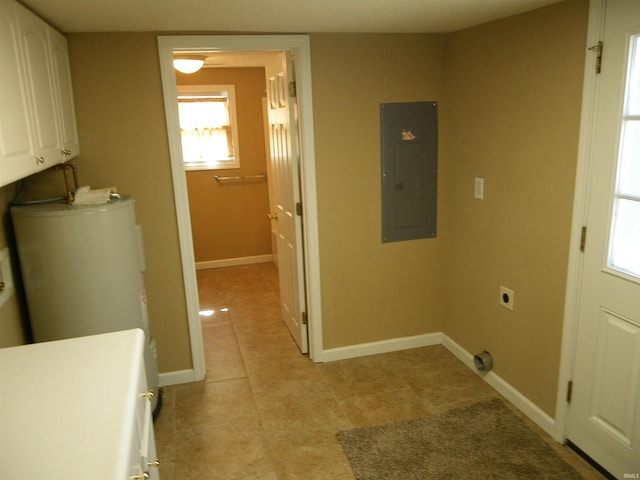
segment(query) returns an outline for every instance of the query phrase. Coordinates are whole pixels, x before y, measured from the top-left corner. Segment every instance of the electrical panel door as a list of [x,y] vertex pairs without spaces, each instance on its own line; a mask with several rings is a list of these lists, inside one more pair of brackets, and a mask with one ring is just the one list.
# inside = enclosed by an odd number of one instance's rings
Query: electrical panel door
[[410,103],[389,103],[381,105],[382,193],[382,239],[383,243],[415,239],[436,237],[437,221],[437,102],[412,102]]

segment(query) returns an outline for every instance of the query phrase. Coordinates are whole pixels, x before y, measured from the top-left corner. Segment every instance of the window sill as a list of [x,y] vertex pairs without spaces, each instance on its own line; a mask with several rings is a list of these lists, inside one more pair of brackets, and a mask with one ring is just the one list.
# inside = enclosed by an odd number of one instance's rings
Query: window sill
[[226,170],[239,169],[240,167],[239,162],[224,162],[226,163],[218,162],[184,162],[184,166],[186,171],[197,170]]

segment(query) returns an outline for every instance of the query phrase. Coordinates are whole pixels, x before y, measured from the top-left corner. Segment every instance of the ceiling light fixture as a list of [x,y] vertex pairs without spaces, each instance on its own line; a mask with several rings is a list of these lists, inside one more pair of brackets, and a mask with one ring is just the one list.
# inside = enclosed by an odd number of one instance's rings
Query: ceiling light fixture
[[173,63],[175,69],[182,73],[187,74],[191,74],[196,72],[200,70],[204,64],[206,57],[202,56],[194,55],[196,56],[182,56],[174,58]]

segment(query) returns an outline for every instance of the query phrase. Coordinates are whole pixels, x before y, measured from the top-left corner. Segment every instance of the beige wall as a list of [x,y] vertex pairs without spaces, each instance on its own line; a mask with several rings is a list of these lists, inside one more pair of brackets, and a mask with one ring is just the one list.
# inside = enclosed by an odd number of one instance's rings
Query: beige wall
[[2,228],[0,228],[0,250],[9,247],[10,249],[9,255],[14,273],[14,281],[15,287],[18,291],[6,301],[4,305],[0,306],[0,348],[24,344],[28,338],[28,328],[25,324],[25,316],[23,312],[24,306],[24,298],[21,294],[18,274],[19,270],[17,258],[13,246],[9,208],[10,203],[15,197],[17,184],[14,183],[0,188],[0,212],[2,212]]
[[214,175],[227,176],[258,175],[267,173],[264,133],[262,98],[266,95],[264,68],[216,68],[203,70],[191,75],[177,74],[178,85],[200,85],[231,84],[235,85],[239,151],[241,164],[239,169],[187,171],[187,181],[195,258],[196,262],[200,262],[271,254],[270,224],[267,215],[269,208],[268,186],[266,181],[233,182],[222,184],[215,181]]
[[122,192],[130,194],[135,198],[138,218],[143,227],[147,269],[144,276],[148,299],[151,331],[157,342],[160,372],[164,372],[191,368],[191,357],[171,174],[156,38],[153,34],[125,34],[69,34],[70,58],[82,155],[75,161],[81,182],[96,188],[114,185]]
[[[444,36],[434,35],[319,34],[311,36],[311,48],[320,243],[324,347],[331,348],[439,331],[443,328],[443,283],[440,279],[444,247],[440,238],[381,244],[381,173],[379,110],[381,102],[442,101],[444,94]],[[441,184],[439,198],[443,198],[446,188]]]
[[[496,372],[550,415],[554,415],[559,364],[565,288],[577,152],[587,18],[587,1],[572,1],[450,35],[447,44],[447,104],[443,136],[447,148],[444,175],[448,197],[442,211],[446,264],[442,278],[445,283],[446,316],[444,332],[473,354],[488,349],[494,357]],[[510,311],[498,305],[498,291],[501,284],[515,291],[515,311]],[[485,201],[473,199],[474,177],[485,178]]]
[[[520,16],[450,35],[311,34],[322,294],[325,349],[443,330],[470,352],[490,349],[496,360],[495,371],[552,416],[555,398],[577,144],[587,8],[587,0],[573,0]],[[152,331],[158,342],[161,372],[185,369],[191,366],[186,313],[156,43],[154,34],[69,34],[71,60],[82,153],[77,162],[82,182],[96,187],[115,185],[136,198],[139,218],[144,227],[148,268],[146,276]],[[379,103],[425,100],[439,101],[440,129],[438,238],[381,244]],[[516,291],[516,310],[512,313],[497,306],[497,293],[500,283]],[[473,200],[473,177],[486,178],[486,201]]]

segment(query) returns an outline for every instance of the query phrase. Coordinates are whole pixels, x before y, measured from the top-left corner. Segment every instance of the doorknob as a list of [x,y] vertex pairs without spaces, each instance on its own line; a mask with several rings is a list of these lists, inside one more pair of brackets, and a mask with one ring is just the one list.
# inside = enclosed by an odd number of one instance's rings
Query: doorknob
[[267,213],[268,218],[271,220],[278,220],[278,216],[277,213]]

